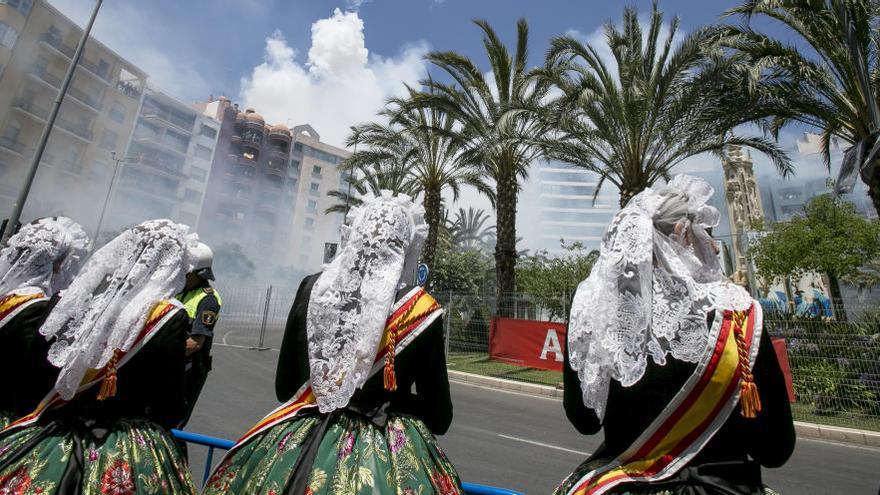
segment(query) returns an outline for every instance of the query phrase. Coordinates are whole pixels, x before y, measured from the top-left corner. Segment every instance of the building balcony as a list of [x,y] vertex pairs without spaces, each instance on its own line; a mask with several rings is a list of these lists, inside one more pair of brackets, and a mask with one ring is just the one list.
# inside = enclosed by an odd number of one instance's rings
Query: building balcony
[[77,88],[70,86],[68,89],[67,94],[73,97],[77,101],[78,101],[93,111],[98,112],[102,111],[102,106],[98,97],[88,94]]
[[88,125],[81,122],[73,122],[60,115],[56,121],[55,126],[84,141],[89,142],[93,139],[93,135]]
[[241,136],[236,134],[235,134],[231,136],[230,140],[232,144],[239,144],[241,141]]
[[283,161],[286,165],[289,157],[289,153],[285,149],[281,149],[276,146],[269,146],[269,156],[271,159]]
[[[285,144],[288,149],[292,139],[289,130],[281,129],[272,127],[268,134],[268,138],[270,141],[274,141]],[[287,153],[287,151],[284,152]]]
[[23,155],[26,149],[26,145],[17,141],[4,136],[0,136],[0,148],[10,151],[18,155]]
[[[49,32],[45,32],[39,38],[41,42],[49,46],[56,52],[62,55],[68,60],[72,60],[76,48],[65,44],[60,37]],[[98,81],[107,85],[111,85],[112,77],[109,73],[109,67],[102,68],[82,56],[78,64],[78,68],[83,68]]]
[[192,134],[195,121],[195,117],[191,120],[180,117],[167,112],[158,112],[151,109],[143,109],[142,117],[149,120],[171,125],[178,130],[188,134]]
[[39,81],[41,81],[55,89],[60,89],[62,82],[61,78],[49,73],[45,67],[37,65],[30,65],[26,71],[26,73]]
[[49,110],[39,106],[30,100],[22,98],[16,98],[13,102],[13,107],[22,111],[39,120],[44,121],[48,118]]

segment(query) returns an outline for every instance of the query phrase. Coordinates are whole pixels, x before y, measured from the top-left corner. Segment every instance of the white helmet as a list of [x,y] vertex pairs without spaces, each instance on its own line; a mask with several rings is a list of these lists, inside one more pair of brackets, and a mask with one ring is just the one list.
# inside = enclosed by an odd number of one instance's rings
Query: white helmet
[[193,253],[195,260],[192,272],[207,280],[214,280],[214,275],[212,271],[213,253],[209,246],[201,242],[199,242]]

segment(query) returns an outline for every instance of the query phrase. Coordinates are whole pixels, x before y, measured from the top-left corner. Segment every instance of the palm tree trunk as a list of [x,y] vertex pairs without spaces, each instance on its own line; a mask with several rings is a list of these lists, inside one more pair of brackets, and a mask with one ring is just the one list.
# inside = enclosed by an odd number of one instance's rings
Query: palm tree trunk
[[422,253],[422,260],[428,267],[433,268],[435,258],[439,228],[441,218],[442,198],[439,190],[430,189],[426,189],[423,203],[425,210],[425,220],[429,227],[428,235]]
[[498,179],[496,205],[497,238],[495,250],[497,290],[497,300],[496,315],[505,317],[513,315],[513,305],[512,301],[516,288],[516,280],[515,267],[517,255],[516,244],[517,183],[515,172],[515,167],[511,166],[508,173]]

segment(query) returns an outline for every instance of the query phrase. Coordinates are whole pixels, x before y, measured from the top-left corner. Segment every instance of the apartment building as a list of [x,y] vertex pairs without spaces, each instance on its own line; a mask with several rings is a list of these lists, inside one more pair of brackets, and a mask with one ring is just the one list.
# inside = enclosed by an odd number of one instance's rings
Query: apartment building
[[340,187],[340,176],[336,166],[346,155],[345,151],[320,142],[320,137],[314,129],[307,125],[290,128],[283,124],[270,124],[253,109],[242,110],[226,98],[222,98],[195,106],[221,123],[218,140],[201,214],[200,235],[211,244],[236,243],[261,267],[276,274],[278,268],[289,268],[301,271],[319,270],[323,259],[324,242],[338,243],[342,215],[324,215],[331,203],[326,191]]
[[119,175],[111,203],[107,224],[110,229],[117,229],[152,218],[168,218],[189,225],[197,231],[206,193],[221,123],[215,119],[157,89],[147,86],[134,128],[124,156],[120,156]]
[[[597,174],[579,167],[556,162],[538,164],[533,187],[537,186],[537,193],[539,217],[539,223],[530,229],[531,233],[538,229],[539,244],[530,247],[545,249],[552,253],[560,252],[560,239],[564,239],[567,243],[580,242],[588,249],[598,249],[605,229],[617,211],[619,199],[613,185],[606,183],[597,197],[596,190],[599,184]],[[528,205],[523,205],[520,211],[528,209]]]
[[[90,38],[80,60],[44,154],[28,205],[40,214],[66,214],[78,219],[88,228],[95,227],[102,203],[93,198],[106,196],[112,172],[111,152],[125,150],[140,105],[147,75],[135,66],[98,41]],[[51,107],[83,30],[44,0],[0,0],[0,140],[0,211],[9,211],[22,184],[36,144],[45,124]]]
[[320,135],[309,125],[294,126],[294,144],[291,159],[291,171],[295,176],[290,186],[296,190],[292,225],[294,232],[301,233],[293,242],[288,258],[290,264],[309,270],[319,269],[324,260],[324,249],[326,244],[340,244],[340,227],[344,219],[342,214],[325,214],[326,210],[335,204],[335,199],[326,195],[329,191],[346,189],[348,176],[339,170],[338,165],[350,154],[346,151],[320,141]]

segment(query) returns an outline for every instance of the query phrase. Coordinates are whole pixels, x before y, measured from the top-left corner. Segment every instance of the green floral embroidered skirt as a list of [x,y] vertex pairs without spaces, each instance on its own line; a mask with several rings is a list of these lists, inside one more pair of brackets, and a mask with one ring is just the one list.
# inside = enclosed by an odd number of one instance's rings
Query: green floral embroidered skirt
[[[0,472],[0,494],[54,494],[67,471],[73,469],[74,454],[82,466],[78,493],[82,495],[135,495],[194,494],[195,490],[187,465],[182,459],[179,449],[169,432],[146,420],[119,420],[101,439],[63,425],[44,437],[22,456]],[[33,426],[3,435],[0,439],[0,464],[4,464],[18,448],[37,436],[44,426]],[[80,442],[75,442],[75,435],[79,435]]]
[[[420,420],[406,416],[390,416],[384,427],[378,427],[364,417],[352,413],[344,412],[330,423],[321,441],[310,473],[307,494],[345,494],[450,495],[463,493],[457,473],[437,444],[432,434]],[[203,495],[281,495],[309,434],[320,422],[320,417],[306,416],[274,426],[253,439],[226,458],[208,482]]]
[[0,431],[4,428],[14,420],[13,414],[5,411],[0,411]]

